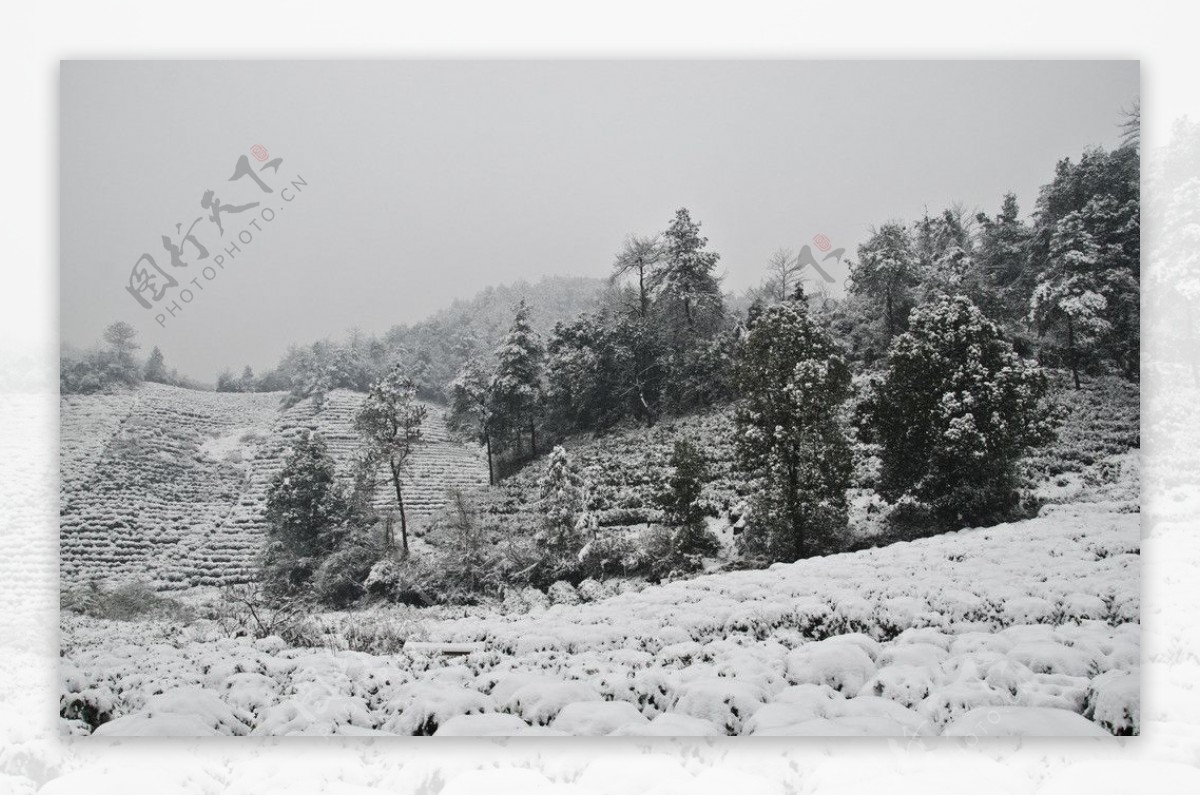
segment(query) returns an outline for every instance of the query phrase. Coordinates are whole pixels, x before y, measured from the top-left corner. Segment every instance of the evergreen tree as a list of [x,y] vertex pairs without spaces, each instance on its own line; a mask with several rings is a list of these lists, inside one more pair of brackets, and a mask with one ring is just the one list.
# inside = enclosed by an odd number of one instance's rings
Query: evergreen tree
[[927,298],[949,292],[959,292],[974,267],[974,240],[972,223],[962,206],[957,205],[943,211],[940,215],[931,218],[927,213],[917,225],[914,247],[923,296]]
[[1071,213],[1060,222],[1051,243],[1049,267],[1041,274],[1031,300],[1030,314],[1042,333],[1055,327],[1061,327],[1065,338],[1061,346],[1065,352],[1065,360],[1072,373],[1075,388],[1080,389],[1080,370],[1110,327],[1106,317],[1108,303],[1101,247],[1087,230],[1080,213]]
[[656,272],[653,286],[657,289],[659,300],[682,307],[687,334],[692,333],[698,325],[709,324],[723,313],[722,300],[718,279],[714,272],[719,258],[719,253],[706,250],[707,238],[699,235],[700,223],[693,221],[687,208],[680,208],[664,234],[666,265]]
[[490,388],[493,403],[492,412],[497,431],[514,434],[518,455],[520,452],[520,436],[527,431],[530,439],[530,458],[537,456],[537,427],[542,395],[541,385],[544,351],[540,337],[530,326],[530,308],[522,298],[515,311],[514,319],[508,333],[495,353],[496,367]]
[[541,501],[540,506],[545,526],[545,532],[542,537],[546,550],[554,561],[551,567],[555,579],[563,577],[572,566],[571,562],[582,543],[580,522],[585,506],[586,483],[563,446],[555,446],[549,455],[545,472],[539,483]]
[[236,392],[237,388],[236,381],[231,370],[227,368],[218,375],[215,388],[217,392]]
[[982,212],[975,217],[979,230],[975,269],[968,275],[964,288],[974,303],[989,317],[1004,325],[1010,333],[1015,333],[1026,318],[1034,284],[1032,271],[1026,267],[1029,260],[1032,229],[1021,220],[1016,195],[1007,192],[1003,199],[1000,211],[993,218]]
[[[1084,153],[1077,164],[1065,159],[1057,165],[1054,180],[1040,190],[1037,206],[1034,237],[1030,247],[1030,268],[1033,273],[1030,310],[1034,310],[1032,293],[1042,292],[1037,303],[1048,308],[1055,304],[1054,297],[1068,296],[1085,297],[1090,304],[1085,313],[1077,309],[1071,323],[1082,322],[1085,342],[1073,346],[1060,340],[1050,347],[1074,352],[1076,367],[1109,362],[1125,377],[1135,381],[1139,376],[1140,276],[1140,162],[1137,146],[1123,146],[1111,152],[1095,148]],[[1044,313],[1040,309],[1033,314],[1043,329],[1067,337],[1065,310]],[[1080,245],[1072,259],[1066,256],[1072,245]],[[1088,284],[1067,285],[1070,279]],[[1103,307],[1095,298],[1103,298]],[[1079,278],[1086,271],[1087,279]]]
[[663,512],[665,523],[675,528],[673,546],[676,553],[683,555],[712,555],[720,548],[717,539],[705,526],[707,510],[702,497],[703,487],[708,478],[708,466],[702,450],[690,441],[681,439],[675,442],[669,463],[672,468],[664,490],[660,493],[657,501]]
[[267,492],[265,510],[271,540],[280,544],[289,559],[313,559],[329,553],[335,548],[338,531],[349,518],[348,504],[336,482],[334,464],[322,437],[315,433],[304,433],[293,445],[280,472],[274,478]]
[[135,358],[136,352],[140,347],[136,340],[137,333],[130,324],[123,322],[116,322],[109,325],[104,331],[103,338],[108,347],[102,352],[103,372],[101,378],[102,384],[120,384],[130,387],[136,386],[141,380],[142,370]]
[[864,439],[881,444],[881,494],[892,501],[908,495],[931,507],[938,520],[954,527],[998,522],[1009,518],[1018,505],[1019,460],[1031,447],[1046,443],[1052,436],[1053,414],[1040,405],[1048,386],[1044,375],[1034,362],[1020,359],[998,329],[965,296],[944,297],[911,313],[909,331],[897,337],[889,352],[887,370],[862,405]]
[[[388,466],[395,493],[401,523],[402,553],[408,555],[408,530],[403,491],[406,472],[410,457],[422,438],[422,426],[428,412],[427,407],[417,401],[415,384],[396,367],[372,386],[355,419],[355,427],[365,442],[370,455]],[[395,540],[389,539],[387,544],[392,545]]]
[[839,418],[839,408],[849,394],[850,372],[829,335],[814,323],[803,304],[790,302],[763,309],[749,332],[737,370],[738,386],[743,397],[736,406],[737,448],[742,468],[756,481],[758,496],[753,543],[772,560],[794,560],[825,550],[847,521],[846,489],[850,486],[851,464],[849,447]]
[[143,380],[147,382],[166,384],[171,384],[170,374],[165,366],[164,355],[158,346],[154,346],[145,364],[143,371]]
[[494,428],[492,380],[484,365],[479,359],[473,357],[468,359],[449,386],[451,404],[448,418],[451,426],[460,429],[469,429],[486,451],[489,477],[489,485],[495,485],[496,481],[493,459],[493,438]]
[[238,391],[243,392],[254,392],[256,388],[256,380],[252,368],[248,365],[246,365],[238,382]]
[[891,222],[874,231],[867,243],[859,246],[858,261],[851,269],[850,292],[869,298],[882,312],[884,339],[889,340],[902,331],[909,311],[914,303],[913,291],[919,281],[919,265],[908,230],[901,223]]

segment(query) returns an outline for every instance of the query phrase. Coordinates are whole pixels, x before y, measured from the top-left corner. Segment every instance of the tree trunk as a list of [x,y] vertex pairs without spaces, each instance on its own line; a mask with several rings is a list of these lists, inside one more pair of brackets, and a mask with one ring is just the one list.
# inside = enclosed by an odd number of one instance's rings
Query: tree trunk
[[491,436],[488,432],[485,436],[485,442],[487,459],[489,476],[489,486],[495,486],[495,482]]
[[648,312],[648,300],[645,285],[644,273],[645,269],[644,265],[639,266],[639,284],[640,306],[641,316],[644,320]]
[[1068,313],[1067,318],[1068,346],[1068,357],[1073,377],[1074,385],[1075,390],[1081,390],[1081,385],[1078,370],[1078,358],[1074,342],[1073,323],[1071,316]]
[[404,557],[407,557],[409,551],[406,516],[403,499],[401,482],[399,468],[393,461],[391,468],[400,517],[401,525],[402,553]]
[[536,422],[531,418],[530,420],[529,427],[531,443],[531,459],[536,458],[537,454],[536,437]]
[[890,292],[885,294],[885,312],[886,328],[888,333],[889,339],[895,334],[895,329],[893,317],[893,301]]
[[805,557],[806,551],[806,543],[803,523],[799,513],[796,497],[798,489],[798,469],[796,460],[797,456],[794,451],[788,462],[788,490],[787,501],[788,511],[792,526],[795,549],[797,560]]

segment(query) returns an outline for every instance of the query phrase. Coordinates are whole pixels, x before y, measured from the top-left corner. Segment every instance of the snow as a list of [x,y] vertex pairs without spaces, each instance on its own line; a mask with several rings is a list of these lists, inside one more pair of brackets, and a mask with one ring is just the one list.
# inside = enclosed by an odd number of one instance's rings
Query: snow
[[[1050,516],[757,570],[716,573],[571,605],[558,603],[533,612],[508,613],[488,606],[453,611],[393,609],[427,638],[467,654],[430,654],[418,645],[380,656],[354,651],[331,636],[315,647],[292,648],[279,638],[228,637],[213,621],[198,619],[186,626],[164,619],[121,622],[62,615],[62,724],[64,732],[237,734],[650,735],[930,735],[974,732],[982,714],[987,732],[1017,734],[1134,733],[1139,728],[1138,517],[1104,504],[1079,504]],[[358,614],[330,614],[328,627],[351,627]],[[374,609],[370,627],[388,628],[388,609]]]
[[875,663],[861,645],[854,643],[844,643],[840,637],[834,637],[806,645],[787,657],[787,675],[790,682],[798,684],[807,683],[828,685],[838,691],[857,693],[867,682],[876,671]]
[[1103,737],[1109,735],[1104,730],[1075,712],[1055,708],[1010,706],[975,709],[964,714],[944,728],[943,735],[957,737],[1011,736],[1025,737],[1062,736]]
[[619,729],[642,724],[648,724],[648,720],[630,702],[601,700],[575,702],[568,704],[560,711],[551,724],[551,728],[572,735],[600,736],[610,734]]

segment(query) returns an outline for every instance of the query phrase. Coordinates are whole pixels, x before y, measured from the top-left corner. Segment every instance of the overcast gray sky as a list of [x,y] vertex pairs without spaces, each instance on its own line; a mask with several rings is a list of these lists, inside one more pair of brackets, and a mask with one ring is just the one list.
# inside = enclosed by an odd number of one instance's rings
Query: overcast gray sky
[[[769,254],[781,245],[797,249],[820,233],[851,254],[871,226],[896,217],[909,220],[957,201],[993,213],[1005,191],[1015,191],[1026,214],[1058,159],[1119,141],[1120,112],[1140,94],[1137,62],[400,62],[67,62],[62,65],[61,146],[61,329],[64,342],[90,345],[114,319],[136,326],[145,349],[159,344],[172,367],[209,382],[223,366],[270,367],[292,342],[305,343],[355,327],[374,333],[416,319],[488,285],[554,274],[605,276],[625,234],[663,230],[678,206],[688,206],[720,256],[728,290],[757,284]],[[144,252],[179,282],[147,311],[129,293],[130,271]],[[192,231],[210,255],[203,261],[189,244],[181,252],[185,267],[173,268],[160,239],[201,218]],[[223,205],[258,207],[222,213],[223,237],[200,202],[210,188]],[[251,237],[209,280],[201,274],[244,229]],[[273,193],[265,194],[248,178],[228,181],[243,154]],[[275,172],[250,154],[256,143],[281,162]],[[161,326],[155,319],[174,300],[183,308]],[[199,281],[188,304],[178,296],[193,278]]]

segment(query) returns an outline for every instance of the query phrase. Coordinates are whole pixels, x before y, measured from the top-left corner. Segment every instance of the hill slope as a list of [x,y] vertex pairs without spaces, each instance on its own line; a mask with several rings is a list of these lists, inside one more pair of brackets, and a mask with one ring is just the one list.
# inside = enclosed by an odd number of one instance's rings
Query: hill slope
[[[93,727],[75,717],[94,704],[114,718],[99,734],[155,734],[186,717],[189,734],[360,734],[895,735],[1092,735],[1137,733],[1140,723],[1138,680],[1140,532],[1137,515],[1115,512],[1103,502],[1054,507],[1036,519],[756,570],[698,577],[579,605],[535,606],[527,613],[415,611],[400,609],[313,618],[320,639],[311,648],[290,648],[280,639],[225,638],[219,625],[204,619],[185,631],[161,622],[116,623],[64,615],[64,712],[70,732],[89,733]],[[415,644],[400,653],[375,655],[353,650],[373,633],[389,639],[469,644],[464,657],[438,656]],[[127,657],[130,640],[149,654]]]
[[[61,402],[60,556],[63,582],[146,580],[166,589],[239,582],[249,578],[266,533],[263,512],[268,485],[282,466],[290,438],[307,428],[324,434],[341,472],[347,472],[356,437],[351,421],[363,396],[343,390],[330,393],[320,413],[309,400],[281,412],[281,393],[215,393],[146,383],[130,394],[64,397]],[[473,487],[487,484],[486,465],[477,451],[449,439],[440,408],[431,405],[425,440],[413,458],[409,516],[419,530],[443,501],[446,488],[454,486]],[[395,504],[390,492],[380,488],[376,503],[385,509]]]
[[[670,475],[669,461],[675,440],[685,439],[704,449],[711,481],[704,486],[703,496],[713,513],[735,521],[746,487],[736,470],[734,443],[735,427],[731,409],[723,408],[685,417],[665,419],[653,428],[626,426],[598,437],[588,434],[571,437],[562,442],[589,484],[588,502],[600,528],[619,528],[660,521],[661,513],[654,499]],[[1081,391],[1071,390],[1066,373],[1051,372],[1054,401],[1063,407],[1064,417],[1055,442],[1032,453],[1025,463],[1026,475],[1043,501],[1060,504],[1084,493],[1095,471],[1108,460],[1140,447],[1140,398],[1138,385],[1109,376],[1086,380]],[[485,509],[515,531],[536,524],[540,482],[546,461],[538,460],[506,479],[485,497]],[[869,536],[878,517],[865,518],[866,504],[857,499],[851,517],[859,533]]]

